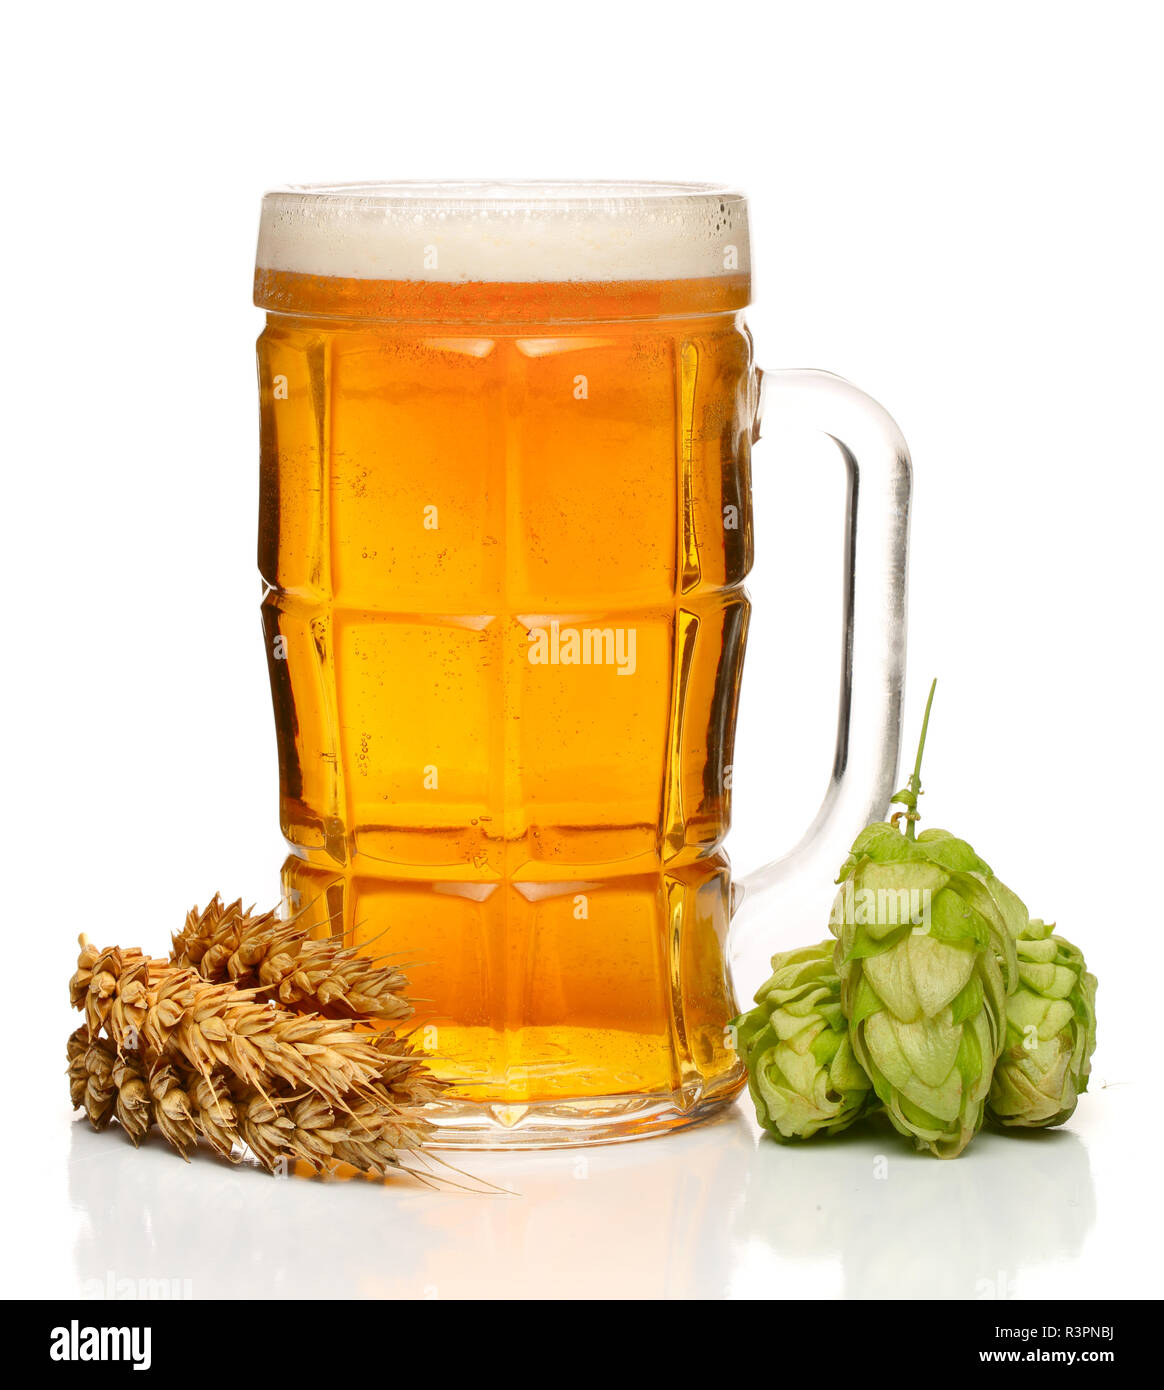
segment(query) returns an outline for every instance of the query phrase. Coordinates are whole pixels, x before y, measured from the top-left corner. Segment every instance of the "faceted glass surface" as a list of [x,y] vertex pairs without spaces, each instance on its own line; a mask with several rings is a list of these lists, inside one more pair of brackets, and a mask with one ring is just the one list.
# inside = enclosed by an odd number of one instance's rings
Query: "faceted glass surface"
[[263,609],[278,735],[283,830],[293,850],[283,872],[289,899],[367,948],[404,963],[417,1003],[417,1038],[457,1089],[449,1142],[542,1143],[617,1138],[685,1122],[737,1092],[742,1072],[724,1034],[734,1010],[724,959],[731,881],[722,843],[728,827],[733,731],[749,607],[742,583],[752,559],[748,480],[752,387],[750,340],[735,310],[690,317],[541,324],[332,321],[272,313],[259,345],[262,419],[260,566],[267,588]]

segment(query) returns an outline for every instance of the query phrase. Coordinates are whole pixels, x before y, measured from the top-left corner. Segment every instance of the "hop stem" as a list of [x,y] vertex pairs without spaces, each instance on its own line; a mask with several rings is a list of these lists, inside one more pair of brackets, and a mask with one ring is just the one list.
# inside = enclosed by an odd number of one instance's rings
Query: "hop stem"
[[922,793],[920,771],[928,729],[930,714],[937,682],[936,678],[932,681],[925,709],[913,771],[908,780],[906,787],[895,794],[891,799],[893,803],[902,804],[907,808],[904,817],[906,821],[905,835],[907,839],[912,840],[916,838],[916,821],[920,819],[917,809],[918,799]]

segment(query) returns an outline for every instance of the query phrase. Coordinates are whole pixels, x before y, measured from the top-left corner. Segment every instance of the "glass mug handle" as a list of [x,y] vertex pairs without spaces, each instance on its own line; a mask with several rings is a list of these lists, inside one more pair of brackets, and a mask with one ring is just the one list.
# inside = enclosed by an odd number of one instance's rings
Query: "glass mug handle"
[[896,423],[878,403],[842,378],[821,370],[759,371],[760,393],[752,440],[760,438],[760,423],[820,432],[834,441],[847,470],[842,659],[837,740],[830,782],[817,816],[799,843],[788,853],[734,884],[729,954],[738,1003],[747,1008],[754,990],[769,976],[771,954],[825,939],[835,877],[857,833],[871,820],[883,818],[895,787],[901,734],[906,638],[907,552],[912,469],[907,445]]

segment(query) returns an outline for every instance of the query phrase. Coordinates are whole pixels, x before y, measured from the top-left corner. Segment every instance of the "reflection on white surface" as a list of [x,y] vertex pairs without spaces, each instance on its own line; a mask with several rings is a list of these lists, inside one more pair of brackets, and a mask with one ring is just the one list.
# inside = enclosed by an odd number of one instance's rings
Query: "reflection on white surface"
[[[809,1154],[761,1144],[747,1175],[748,1190],[735,1215],[734,1230],[741,1246],[734,1294],[747,1296],[750,1279],[798,1285],[802,1296],[842,1294],[851,1298],[989,1298],[1022,1296],[1026,1272],[1043,1265],[1079,1256],[1095,1218],[1096,1203],[1087,1150],[1077,1134],[1065,1130],[979,1135],[972,1151],[957,1160],[941,1161],[913,1152],[884,1121],[857,1134],[845,1134]],[[839,1264],[841,1285],[830,1275]]]
[[1055,1131],[1018,1138],[984,1133],[971,1154],[950,1163],[913,1155],[888,1128],[873,1127],[826,1144],[787,1149],[761,1137],[739,1107],[719,1122],[685,1133],[605,1149],[449,1156],[468,1174],[513,1190],[514,1196],[431,1190],[400,1181],[273,1179],[249,1166],[234,1167],[205,1152],[184,1165],[156,1137],[136,1154],[119,1133],[93,1134],[82,1121],[73,1124],[68,1182],[76,1224],[75,1271],[79,1293],[156,1280],[197,1297],[492,1298],[551,1297],[681,1298],[838,1296],[892,1298],[1022,1296],[1029,1271],[1078,1256],[1096,1215],[1087,1148],[1074,1132]]

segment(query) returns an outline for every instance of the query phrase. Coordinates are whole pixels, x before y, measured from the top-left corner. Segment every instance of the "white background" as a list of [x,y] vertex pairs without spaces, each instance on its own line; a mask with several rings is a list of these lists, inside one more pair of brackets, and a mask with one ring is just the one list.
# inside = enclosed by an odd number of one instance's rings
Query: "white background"
[[[1160,737],[1161,31],[1151,6],[857,4],[297,4],[22,6],[6,19],[4,246],[7,978],[2,1020],[10,1093],[4,1112],[10,1293],[73,1293],[92,1277],[162,1274],[214,1293],[750,1295],[1158,1294],[1159,988]],[[941,677],[926,764],[928,820],[966,836],[1031,906],[1084,946],[1101,983],[1094,1081],[1067,1133],[1022,1142],[986,1135],[955,1165],[915,1159],[885,1134],[806,1154],[757,1143],[745,1116],[700,1133],[588,1155],[465,1161],[522,1195],[505,1199],[268,1180],[94,1135],[71,1123],[62,1070],[75,933],[162,949],[187,906],[217,890],[267,903],[277,892],[276,760],[259,626],[255,547],[257,431],[250,280],[260,192],[278,182],[442,176],[706,179],[739,184],[751,197],[757,300],[749,315],[762,363],[831,367],[886,403],[910,441],[916,470],[906,740],[911,746],[930,675]],[[759,562],[737,771],[735,860],[746,869],[788,845],[814,813],[830,763],[838,656],[840,472],[827,448],[796,461],[768,457],[756,452]],[[889,1181],[871,1181],[871,1156],[891,1153]]]

